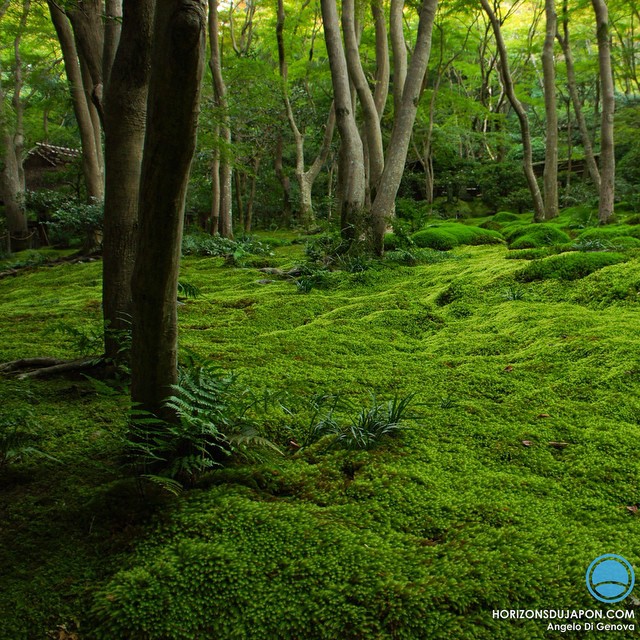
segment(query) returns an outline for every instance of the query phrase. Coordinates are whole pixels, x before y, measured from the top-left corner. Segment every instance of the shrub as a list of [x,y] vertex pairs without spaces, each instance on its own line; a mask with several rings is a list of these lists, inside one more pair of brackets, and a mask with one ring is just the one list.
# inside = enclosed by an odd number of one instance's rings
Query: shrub
[[202,256],[223,257],[230,263],[237,264],[246,256],[253,255],[271,255],[269,245],[248,237],[233,240],[216,235],[211,235],[204,233],[190,233],[183,236],[182,247],[182,254]]
[[572,252],[550,257],[532,262],[515,275],[519,281],[526,282],[549,279],[574,280],[582,278],[604,267],[626,261],[626,257],[622,254],[609,252],[593,253]]
[[554,225],[543,223],[534,223],[525,225],[511,225],[503,230],[503,234],[509,243],[511,249],[519,249],[536,248],[566,243],[570,242],[570,237],[564,232]]

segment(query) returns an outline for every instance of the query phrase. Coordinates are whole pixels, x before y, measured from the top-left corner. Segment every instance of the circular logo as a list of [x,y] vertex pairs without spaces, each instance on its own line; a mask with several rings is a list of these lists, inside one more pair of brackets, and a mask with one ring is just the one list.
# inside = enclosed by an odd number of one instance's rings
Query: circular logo
[[635,574],[631,565],[624,557],[614,554],[604,554],[595,559],[589,566],[586,573],[586,582],[589,592],[598,600],[605,603],[616,603],[626,598],[632,592],[635,582]]

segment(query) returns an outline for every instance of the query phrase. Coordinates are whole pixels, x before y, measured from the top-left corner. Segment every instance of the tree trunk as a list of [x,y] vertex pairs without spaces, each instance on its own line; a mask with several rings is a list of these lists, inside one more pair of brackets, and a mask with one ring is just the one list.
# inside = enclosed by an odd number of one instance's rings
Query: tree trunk
[[232,168],[228,156],[231,145],[231,128],[226,95],[227,91],[222,74],[221,55],[219,39],[218,12],[218,0],[209,0],[209,35],[211,54],[209,64],[213,77],[214,97],[215,105],[222,114],[221,139],[223,150],[220,155],[219,180],[219,200],[218,231],[221,236],[228,238],[233,238],[232,213]]
[[131,280],[136,256],[137,242],[139,191],[146,116],[148,87],[151,68],[151,58],[154,0],[138,0],[125,3],[122,32],[105,97],[105,145],[106,177],[103,246],[103,311],[105,326],[105,355],[111,359],[118,359],[121,346],[118,332],[129,330],[132,313],[132,297]]
[[369,89],[368,82],[361,64],[355,24],[355,0],[343,0],[342,7],[342,24],[345,46],[345,54],[349,76],[356,90],[362,109],[364,120],[364,127],[368,166],[369,197],[374,200],[380,178],[384,169],[384,154],[380,121],[374,97]]
[[283,223],[288,227],[291,223],[292,212],[290,191],[291,193],[291,187],[289,178],[284,170],[282,157],[283,149],[283,142],[282,135],[279,131],[277,138],[274,160],[274,170],[281,184],[283,191]]
[[72,31],[67,17],[53,0],[47,0],[53,24],[56,31],[61,48],[75,116],[79,131],[82,150],[82,164],[87,194],[90,199],[102,200],[104,196],[104,184],[96,147],[96,140],[90,114],[85,95],[80,67]]
[[117,51],[121,32],[121,23],[123,15],[123,0],[106,0],[105,5],[105,19],[104,34],[103,57],[103,79],[104,87],[107,88],[110,80],[111,72]]
[[563,36],[557,36],[564,54],[567,76],[567,84],[582,141],[584,151],[585,159],[591,179],[600,194],[601,181],[599,169],[594,156],[591,139],[585,117],[582,111],[582,104],[578,93],[569,33],[569,19],[568,2],[565,0],[563,4],[562,23],[563,21]]
[[249,198],[247,203],[245,220],[244,223],[244,230],[247,234],[251,232],[253,211],[256,192],[256,188],[257,176],[261,161],[261,156],[255,156],[253,160],[253,171],[251,177],[251,182]]
[[602,108],[601,122],[600,169],[601,184],[598,216],[601,224],[608,223],[614,212],[615,176],[614,138],[614,124],[615,98],[609,38],[608,17],[608,9],[605,0],[591,0],[596,17],[599,68]]
[[76,42],[77,51],[81,62],[86,66],[85,88],[92,102],[95,106],[102,125],[104,113],[103,104],[104,80],[103,71],[104,67],[103,62],[104,45],[103,4],[102,0],[76,0],[66,12],[71,22]]
[[379,119],[381,119],[385,108],[388,95],[390,68],[386,25],[385,22],[385,14],[382,0],[372,0],[371,4],[372,14],[374,19],[375,29],[376,70],[374,96],[374,100]]
[[480,0],[483,7],[491,23],[499,54],[500,62],[500,72],[505,92],[519,120],[523,147],[523,165],[525,174],[534,205],[534,220],[539,221],[544,220],[544,204],[533,169],[531,140],[529,124],[526,112],[516,96],[509,67],[507,53],[501,31],[501,25],[487,0]]
[[353,107],[347,65],[340,34],[338,14],[335,0],[320,0],[325,33],[325,40],[331,72],[337,126],[341,137],[341,143],[339,155],[340,215],[341,233],[346,240],[353,240],[356,235],[357,218],[361,215],[365,201],[365,177],[363,147],[356,123]]
[[390,11],[390,38],[392,47],[393,59],[393,90],[394,106],[395,112],[399,110],[407,72],[407,53],[404,35],[403,16],[404,0],[391,0]]
[[545,0],[546,30],[542,59],[543,78],[546,120],[546,135],[544,179],[544,198],[545,220],[557,217],[559,213],[558,198],[558,121],[556,101],[554,46],[557,29],[557,18],[555,8],[555,0]]
[[394,123],[389,144],[383,173],[380,180],[378,191],[371,210],[373,248],[378,255],[382,255],[384,236],[389,219],[393,215],[395,200],[404,169],[408,149],[430,54],[432,30],[437,6],[437,0],[422,0],[416,43],[407,73],[398,110],[394,116]]
[[13,84],[13,93],[11,102],[14,114],[14,124],[10,130],[4,111],[6,96],[0,83],[0,122],[3,126],[2,142],[4,165],[1,176],[2,187],[9,238],[9,251],[18,251],[29,247],[27,216],[23,200],[25,191],[25,185],[23,165],[24,139],[24,102],[21,94],[23,87],[21,48],[22,36],[26,28],[27,20],[30,10],[30,0],[24,0],[17,33],[12,44],[15,61]]
[[[220,148],[216,145],[213,150],[213,156],[211,169],[212,187],[211,219],[210,228],[210,233],[214,235],[219,233],[220,198]],[[220,128],[217,124],[214,129],[214,139],[219,141],[220,133]]]
[[168,414],[162,403],[177,380],[177,288],[186,191],[190,167],[195,149],[199,100],[206,45],[206,0],[166,0],[157,4],[149,91],[148,112],[140,188],[140,229],[138,251],[133,277],[134,307],[132,356],[132,402],[157,415]]

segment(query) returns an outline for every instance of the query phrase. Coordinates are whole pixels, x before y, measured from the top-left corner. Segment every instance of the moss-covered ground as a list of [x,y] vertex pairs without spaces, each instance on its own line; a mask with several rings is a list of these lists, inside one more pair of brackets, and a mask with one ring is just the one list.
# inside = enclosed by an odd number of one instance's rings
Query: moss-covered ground
[[[217,258],[186,258],[182,278],[200,289],[201,296],[180,306],[181,346],[238,373],[243,383],[256,389],[284,390],[302,406],[313,394],[338,393],[363,406],[373,391],[382,398],[415,393],[415,418],[403,436],[368,452],[325,451],[320,445],[293,452],[286,443],[299,437],[300,424],[285,418],[264,425],[265,432],[286,454],[213,472],[186,495],[141,501],[132,481],[125,478],[119,454],[127,409],[124,393],[110,395],[84,379],[41,382],[0,381],[3,421],[22,413],[40,436],[37,449],[57,459],[32,454],[0,471],[0,636],[16,640],[52,637],[115,640],[404,638],[525,640],[557,636],[544,621],[494,620],[492,609],[551,608],[611,609],[637,606],[635,597],[607,607],[592,599],[583,578],[590,561],[603,553],[618,553],[640,568],[640,306],[640,273],[636,249],[625,251],[625,259],[577,280],[546,279],[523,283],[518,275],[532,262],[504,259],[510,250],[503,245],[457,246],[436,263],[412,267],[382,265],[357,274],[337,273],[330,288],[301,293],[292,281],[268,277],[253,268],[230,268]],[[97,333],[100,321],[100,263],[40,267],[0,281],[0,360],[45,355],[69,357],[78,353],[68,326]],[[286,267],[302,260],[301,244],[276,248],[275,262]],[[629,632],[593,633],[589,637],[634,637]],[[584,632],[566,631],[561,637],[584,637]]]

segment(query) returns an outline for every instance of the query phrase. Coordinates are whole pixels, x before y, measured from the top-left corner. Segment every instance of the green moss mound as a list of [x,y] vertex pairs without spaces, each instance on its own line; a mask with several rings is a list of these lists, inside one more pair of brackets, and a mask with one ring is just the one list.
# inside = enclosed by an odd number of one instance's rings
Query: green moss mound
[[400,244],[399,239],[396,234],[392,233],[387,233],[384,237],[384,247],[385,251],[394,250],[398,248]]
[[572,252],[534,261],[516,275],[517,279],[523,282],[552,279],[567,280],[576,280],[584,277],[598,270],[611,265],[626,261],[627,257],[619,253],[610,252],[594,253]]
[[412,239],[418,247],[431,248],[441,250],[449,250],[459,245],[473,245],[498,244],[502,242],[502,235],[497,231],[457,223],[459,224],[446,224],[433,226],[413,234]]
[[559,244],[568,243],[570,239],[569,235],[556,226],[545,223],[535,223],[537,224],[515,225],[509,225],[503,230],[503,234],[511,249],[519,250],[520,249],[537,248]]
[[491,220],[498,223],[506,223],[516,221],[520,219],[518,215],[507,211],[502,211],[495,214],[491,217]]

